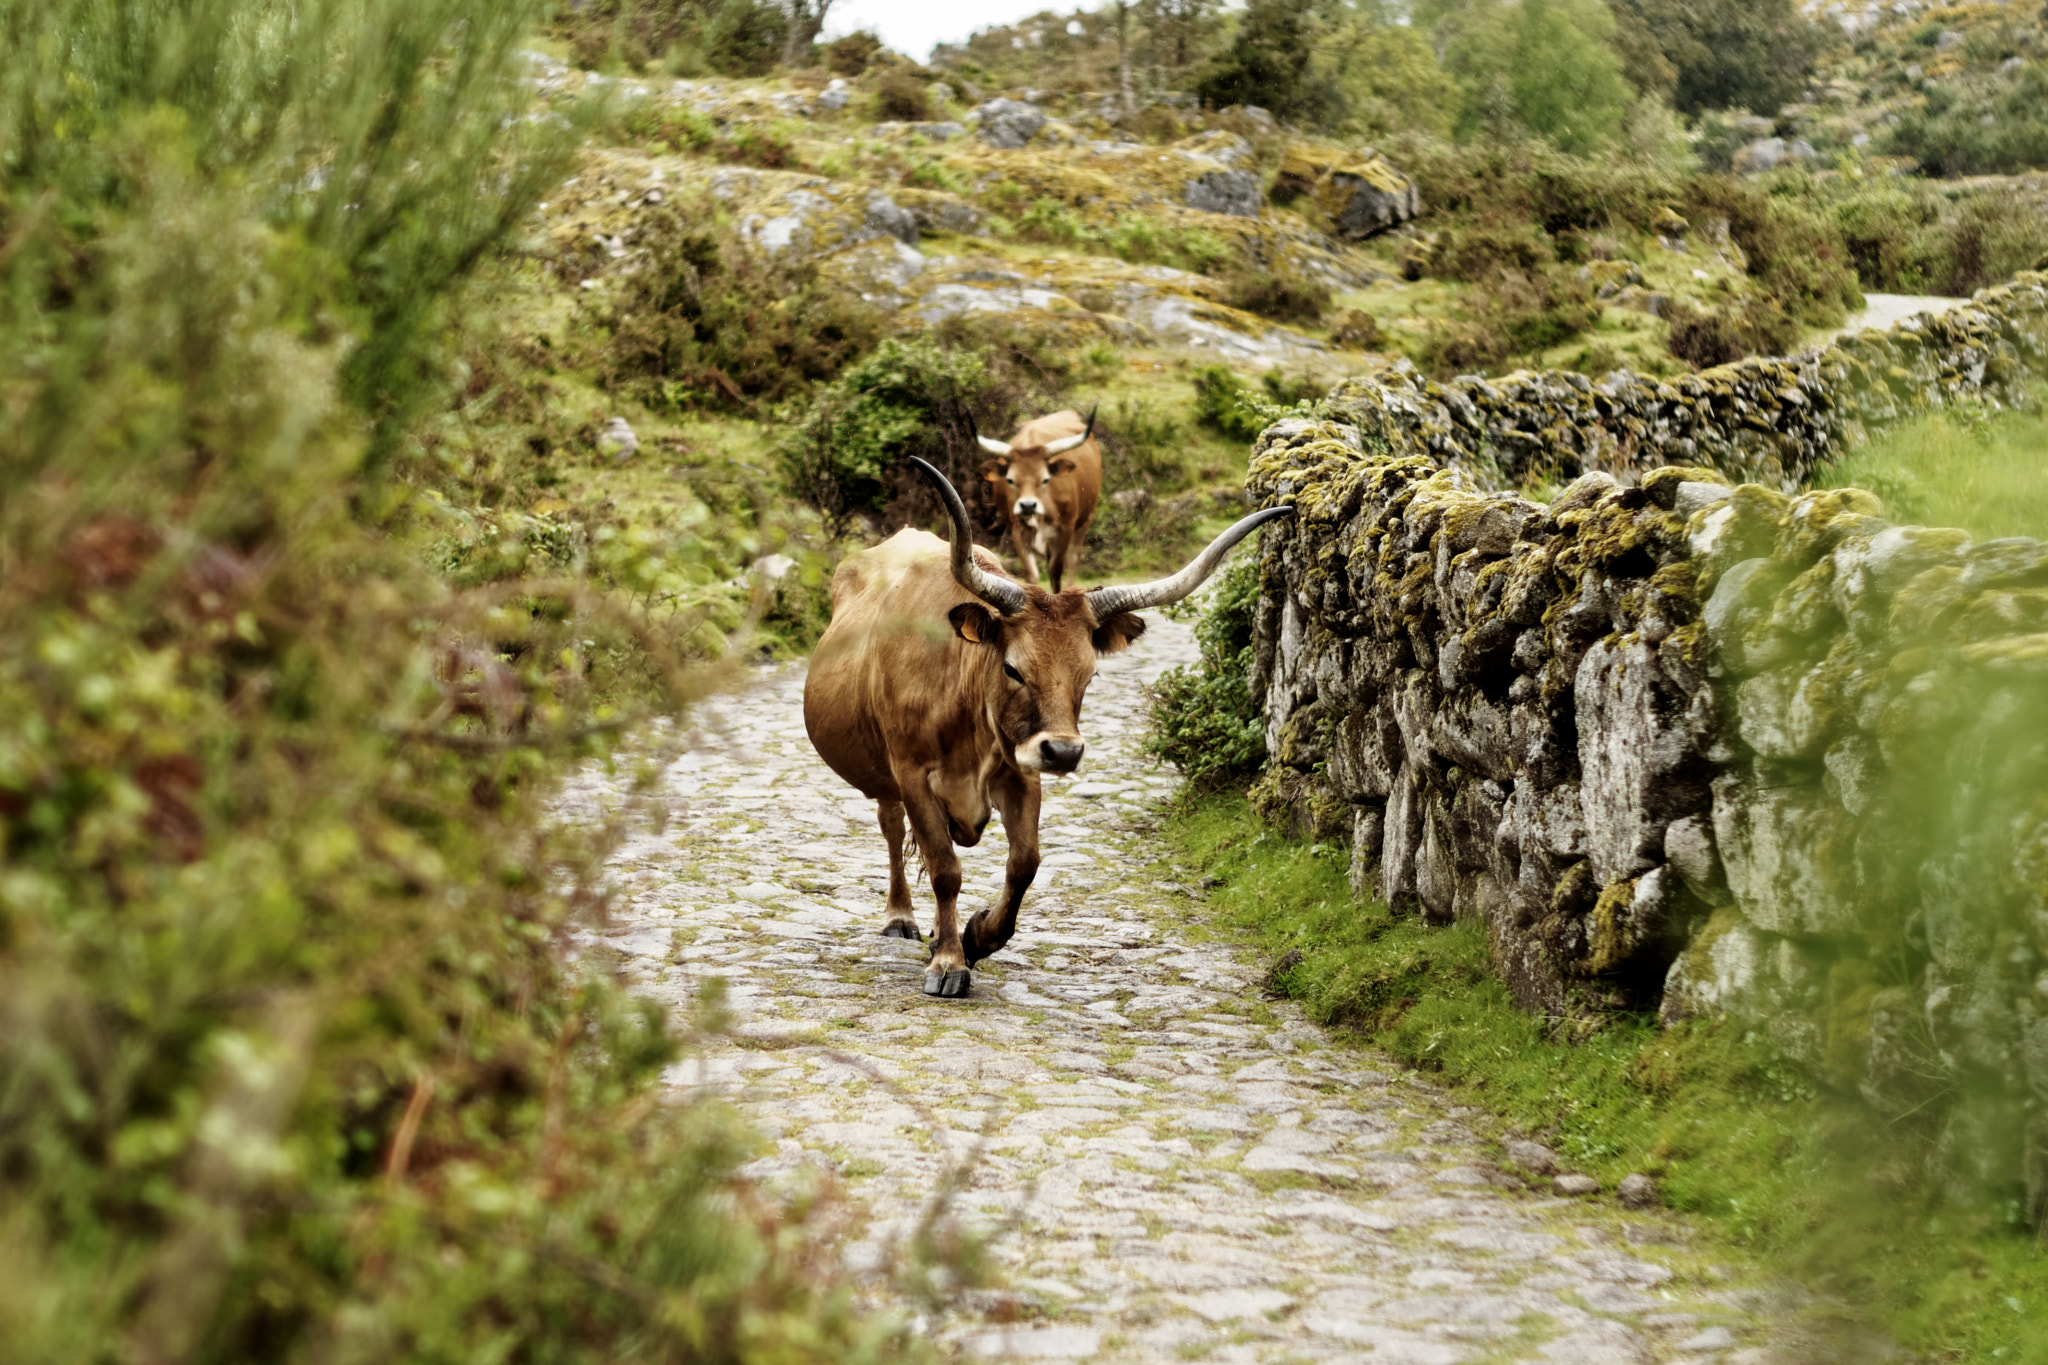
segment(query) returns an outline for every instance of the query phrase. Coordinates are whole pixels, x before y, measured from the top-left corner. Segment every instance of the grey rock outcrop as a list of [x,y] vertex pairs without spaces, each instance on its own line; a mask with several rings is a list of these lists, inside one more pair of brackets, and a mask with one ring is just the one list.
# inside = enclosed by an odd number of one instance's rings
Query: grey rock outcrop
[[1185,190],[1184,201],[1188,207],[1207,212],[1254,218],[1260,214],[1264,199],[1262,182],[1258,176],[1247,170],[1227,169],[1204,173],[1189,181]]
[[1789,162],[1812,163],[1818,160],[1818,154],[1811,144],[1802,139],[1786,140],[1775,136],[1751,142],[1737,151],[1733,160],[1734,169],[1741,174],[1753,174],[1765,172]]
[[1007,150],[1022,148],[1045,124],[1048,116],[1033,104],[1006,98],[996,98],[984,103],[975,111],[980,120],[978,132],[980,139],[991,147]]

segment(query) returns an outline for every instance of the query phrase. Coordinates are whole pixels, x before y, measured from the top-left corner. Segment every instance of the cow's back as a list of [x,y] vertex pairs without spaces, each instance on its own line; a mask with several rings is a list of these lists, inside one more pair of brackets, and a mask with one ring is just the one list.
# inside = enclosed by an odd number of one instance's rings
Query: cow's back
[[[947,614],[956,604],[976,600],[952,578],[947,541],[908,527],[881,544],[847,557],[835,572],[831,588],[832,620],[813,653],[805,690],[805,720],[813,746],[835,772],[872,799],[898,799],[889,760],[890,742],[957,728],[961,714],[977,708],[962,686],[968,647],[955,638]],[[985,550],[976,549],[978,562],[1000,574],[1000,567]]]

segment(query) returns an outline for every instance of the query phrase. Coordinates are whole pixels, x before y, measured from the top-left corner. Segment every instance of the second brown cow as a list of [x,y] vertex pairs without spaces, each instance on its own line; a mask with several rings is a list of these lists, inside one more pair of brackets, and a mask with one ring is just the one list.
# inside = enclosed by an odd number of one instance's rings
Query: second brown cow
[[980,446],[994,457],[983,465],[983,472],[1002,504],[1026,582],[1039,583],[1038,559],[1046,560],[1053,593],[1078,576],[1079,553],[1102,487],[1102,452],[1093,437],[1094,413],[1085,421],[1070,409],[1025,422],[1008,443],[977,435]]

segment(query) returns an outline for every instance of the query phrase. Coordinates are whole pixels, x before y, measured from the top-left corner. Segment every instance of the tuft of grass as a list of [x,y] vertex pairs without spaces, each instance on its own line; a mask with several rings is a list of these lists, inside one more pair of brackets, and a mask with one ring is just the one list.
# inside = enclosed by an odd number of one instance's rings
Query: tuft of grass
[[2048,537],[2048,421],[2037,415],[2009,414],[1994,416],[1938,412],[1915,417],[1819,472],[1817,482],[1824,487],[1860,487],[1878,494],[1894,522],[1963,528],[1979,539],[2013,536]]

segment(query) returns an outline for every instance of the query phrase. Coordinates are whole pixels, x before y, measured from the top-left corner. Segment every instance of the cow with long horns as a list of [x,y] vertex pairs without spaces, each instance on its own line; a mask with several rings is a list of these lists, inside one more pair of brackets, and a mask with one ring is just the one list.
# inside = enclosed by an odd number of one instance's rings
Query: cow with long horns
[[1065,410],[1025,423],[1008,443],[977,434],[978,445],[993,457],[981,469],[1004,508],[1012,542],[1023,567],[1024,581],[1039,583],[1038,558],[1046,560],[1053,592],[1077,577],[1080,551],[1102,487],[1102,455],[1093,433],[1095,414],[1092,410],[1085,423],[1074,411]]
[[[1074,773],[1085,751],[1078,716],[1098,655],[1123,651],[1146,627],[1137,610],[1179,601],[1206,580],[1241,538],[1292,508],[1268,508],[1236,522],[1176,575],[1142,585],[1053,592],[1009,578],[991,553],[972,545],[966,508],[954,487],[930,463],[912,461],[941,494],[952,524],[951,542],[912,528],[842,562],[831,583],[832,619],[813,656],[804,698],[806,729],[820,757],[844,779],[874,801],[891,860],[885,936],[919,938],[904,861],[905,816],[931,879],[937,910],[923,990],[938,997],[967,994],[972,964],[1002,948],[1014,933],[1019,906],[1037,871],[1041,775]],[[962,869],[953,847],[977,845],[992,811],[1000,812],[1010,842],[1005,895],[961,927],[956,916]]]

